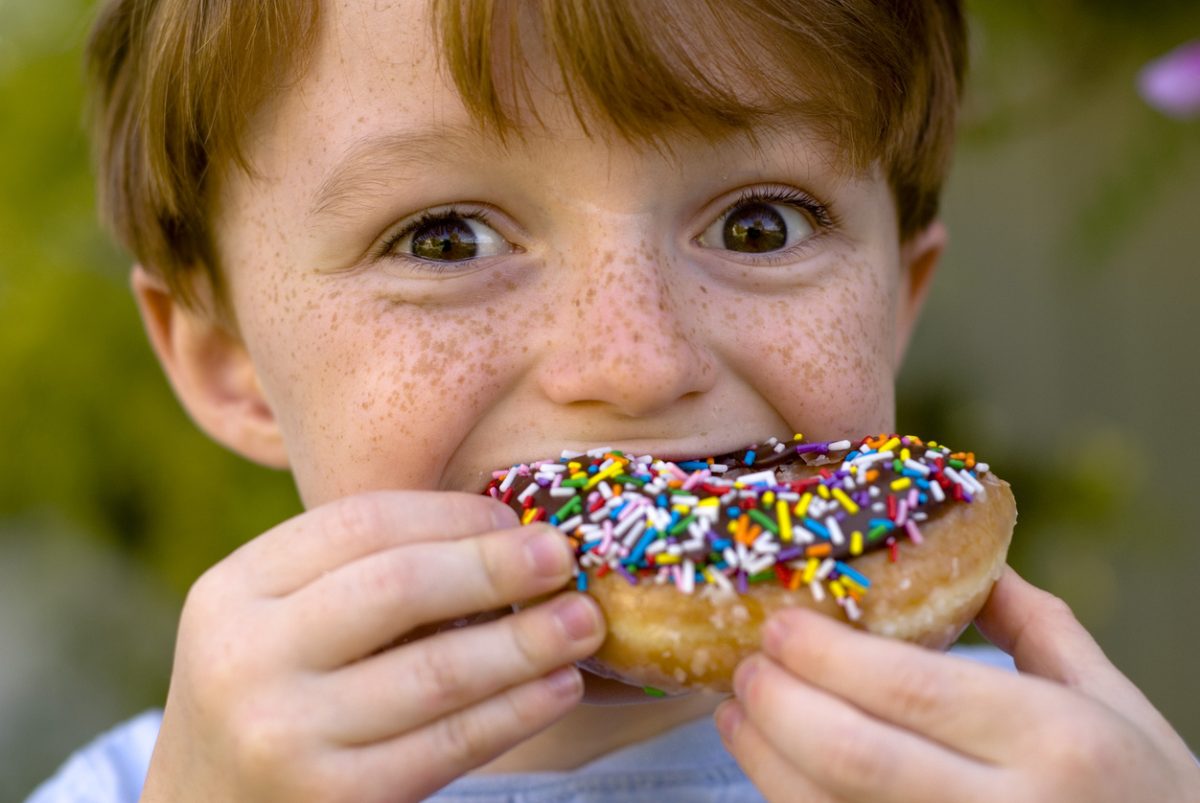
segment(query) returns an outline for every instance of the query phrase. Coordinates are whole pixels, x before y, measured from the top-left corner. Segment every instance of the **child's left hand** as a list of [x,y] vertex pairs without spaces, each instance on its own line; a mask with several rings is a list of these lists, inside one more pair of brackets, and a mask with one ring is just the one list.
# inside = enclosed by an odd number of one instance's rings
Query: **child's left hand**
[[734,678],[736,697],[717,710],[717,723],[731,752],[768,799],[795,801],[1061,801],[1200,800],[1200,770],[1185,744],[1143,694],[1110,663],[1063,602],[1031,585],[1008,568],[976,623],[991,641],[1014,657],[1019,675],[867,634],[805,610],[791,610],[774,616],[764,628],[763,651],[744,661]]

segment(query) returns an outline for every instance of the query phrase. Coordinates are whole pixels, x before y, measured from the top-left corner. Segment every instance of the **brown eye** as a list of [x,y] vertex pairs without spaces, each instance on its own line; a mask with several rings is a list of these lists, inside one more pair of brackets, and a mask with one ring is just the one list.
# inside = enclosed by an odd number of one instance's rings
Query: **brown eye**
[[816,229],[806,214],[790,203],[761,200],[749,200],[737,204],[725,212],[706,229],[699,239],[699,244],[704,247],[748,254],[763,254],[781,251],[791,247],[813,235]]
[[768,204],[760,203],[752,203],[740,207],[726,217],[723,229],[723,244],[726,249],[739,252],[760,253],[775,251],[784,247],[787,241],[788,227],[781,214]]
[[451,212],[423,216],[409,227],[390,250],[401,255],[432,262],[462,262],[482,257],[510,253],[513,248],[502,236],[480,219]]

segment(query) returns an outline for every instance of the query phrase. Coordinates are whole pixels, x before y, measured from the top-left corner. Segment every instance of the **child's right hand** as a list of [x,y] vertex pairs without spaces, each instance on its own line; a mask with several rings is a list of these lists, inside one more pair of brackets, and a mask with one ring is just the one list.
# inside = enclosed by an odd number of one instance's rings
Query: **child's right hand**
[[570,577],[574,558],[566,540],[550,526],[520,527],[512,511],[487,497],[445,492],[377,492],[344,499],[305,513],[246,544],[199,579],[184,605],[170,689],[142,800],[316,800],[399,801],[423,797],[544,728],[575,706],[583,693],[580,675],[570,664],[596,651],[603,638],[602,616],[590,598],[572,592],[485,624],[418,636],[421,627],[498,608],[561,589]]

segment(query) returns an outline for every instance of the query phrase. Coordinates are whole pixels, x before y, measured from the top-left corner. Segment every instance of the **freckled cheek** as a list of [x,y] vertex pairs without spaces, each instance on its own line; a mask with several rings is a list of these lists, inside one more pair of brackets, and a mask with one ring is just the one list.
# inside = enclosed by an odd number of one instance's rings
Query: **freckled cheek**
[[308,499],[328,498],[371,488],[436,487],[442,468],[462,439],[502,394],[518,370],[519,349],[510,349],[503,323],[484,309],[470,313],[389,305],[377,314],[338,316],[343,321],[336,329],[315,333],[300,324],[293,331],[306,333],[292,339],[290,370],[283,378],[285,404],[291,411],[284,429],[297,478]]
[[873,292],[860,292],[858,288],[819,288],[795,298],[774,300],[760,309],[759,325],[740,328],[740,364],[753,367],[751,383],[791,425],[817,436],[855,436],[892,427],[894,414],[894,380],[891,359],[891,340],[894,324],[891,307]]

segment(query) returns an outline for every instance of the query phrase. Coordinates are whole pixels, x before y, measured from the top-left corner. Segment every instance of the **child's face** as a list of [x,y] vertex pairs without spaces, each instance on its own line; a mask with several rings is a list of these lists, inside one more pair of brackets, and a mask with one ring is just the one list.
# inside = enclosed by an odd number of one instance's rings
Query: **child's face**
[[[529,125],[505,150],[474,125],[438,64],[422,0],[390,3],[346,0],[326,7],[323,35],[309,73],[258,119],[248,148],[260,177],[231,176],[221,188],[215,230],[240,334],[307,505],[370,488],[481,489],[491,469],[599,444],[681,458],[728,450],[774,435],[856,436],[893,427],[893,379],[931,266],[940,250],[940,227],[900,246],[892,197],[881,174],[842,176],[830,160],[830,150],[798,124],[785,134],[763,132],[759,148],[740,136],[716,143],[672,138],[673,158],[611,137],[586,137],[567,101],[550,90],[554,68],[539,69],[533,95],[548,130]],[[407,221],[455,211],[394,243]],[[731,205],[751,191],[769,200]],[[418,262],[415,253],[449,258]]]

